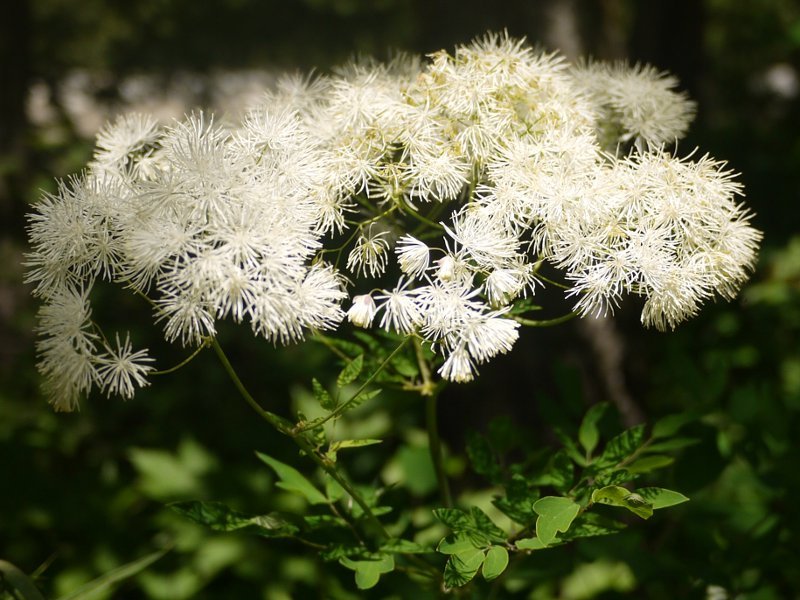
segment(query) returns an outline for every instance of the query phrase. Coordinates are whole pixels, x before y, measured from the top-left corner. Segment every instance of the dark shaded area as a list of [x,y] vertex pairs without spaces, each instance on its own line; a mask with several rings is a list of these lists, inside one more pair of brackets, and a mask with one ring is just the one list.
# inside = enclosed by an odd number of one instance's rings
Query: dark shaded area
[[[734,303],[713,305],[673,335],[641,330],[636,306],[625,306],[610,325],[623,361],[611,375],[586,336],[611,334],[585,332],[578,323],[548,331],[526,331],[515,352],[484,367],[477,383],[448,389],[441,403],[442,436],[454,455],[462,458],[467,430],[485,431],[493,418],[506,415],[545,447],[555,441],[553,426],[574,430],[587,405],[610,397],[610,376],[622,378],[640,413],[650,422],[667,414],[692,410],[703,416],[689,432],[701,442],[685,450],[664,481],[693,498],[685,509],[609,541],[595,540],[539,556],[524,566],[552,594],[577,565],[601,559],[627,563],[636,575],[636,594],[646,598],[706,597],[708,586],[718,585],[732,594],[765,599],[794,597],[800,589],[797,512],[800,421],[800,259],[797,200],[800,195],[800,7],[791,0],[751,3],[734,0],[583,0],[511,1],[492,6],[478,0],[428,2],[421,0],[165,1],[86,0],[78,10],[71,0],[20,0],[3,7],[0,19],[0,467],[0,554],[30,573],[44,565],[38,582],[54,596],[142,554],[170,535],[184,544],[154,567],[154,576],[126,584],[123,598],[346,597],[339,589],[353,589],[350,576],[289,543],[208,534],[162,508],[165,502],[187,497],[226,500],[244,510],[271,511],[273,483],[253,457],[254,448],[298,463],[297,450],[262,427],[235,396],[209,353],[173,377],[161,379],[128,404],[93,397],[77,415],[53,415],[38,392],[33,343],[34,305],[22,283],[24,215],[40,189],[84,165],[92,142],[79,136],[63,104],[62,86],[66,74],[82,69],[105,77],[96,96],[112,105],[120,100],[118,86],[125,75],[235,68],[328,69],[357,53],[386,57],[390,48],[424,53],[466,41],[486,31],[503,29],[551,48],[650,63],[676,74],[699,104],[698,119],[681,151],[699,146],[740,172],[757,226],[765,232],[764,253],[752,285]],[[322,380],[338,370],[321,346],[274,349],[242,332],[226,331],[222,338],[254,392],[275,411],[286,413],[313,365]],[[399,394],[367,410],[365,417],[389,422],[384,431],[394,441],[349,465],[354,476],[379,484],[379,465],[408,443],[409,432],[420,427],[422,406]],[[29,123],[23,105],[33,84],[44,85],[57,115],[46,130]],[[418,598],[400,577],[392,577],[377,591]],[[177,348],[159,347],[158,332],[144,326],[155,354],[182,359]],[[139,309],[109,300],[105,310],[129,315]],[[483,483],[464,471],[455,486],[463,490]]]

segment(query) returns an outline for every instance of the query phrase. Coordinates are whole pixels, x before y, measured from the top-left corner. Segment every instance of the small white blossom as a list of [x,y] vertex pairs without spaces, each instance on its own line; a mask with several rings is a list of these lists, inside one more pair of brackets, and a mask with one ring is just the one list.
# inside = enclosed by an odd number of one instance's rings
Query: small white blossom
[[405,235],[398,240],[395,250],[401,270],[409,276],[419,278],[428,269],[430,257],[430,250],[426,244],[410,235]]
[[464,344],[460,344],[451,351],[438,371],[442,378],[453,382],[462,383],[468,382],[474,380],[474,368],[469,355]]
[[385,238],[386,232],[373,233],[371,227],[367,232],[360,235],[348,257],[347,268],[352,272],[364,276],[369,273],[370,277],[374,278],[382,274],[386,268],[389,244]]
[[[617,124],[623,133],[619,141],[641,140],[646,147],[658,148],[661,144],[672,142],[684,136],[695,113],[695,104],[682,92],[675,91],[678,85],[677,79],[650,66],[635,65],[631,67],[623,63],[611,65],[594,62],[580,65],[572,70],[576,84],[586,92],[599,111],[599,126],[612,131]],[[617,140],[609,140],[609,147],[613,147]]]
[[510,319],[503,318],[497,314],[483,314],[478,317],[467,320],[463,329],[460,334],[462,338],[466,343],[470,356],[480,363],[484,362],[498,354],[510,351],[519,336],[518,331],[519,323]]
[[526,279],[517,269],[496,269],[487,276],[485,282],[486,294],[490,302],[496,306],[504,305],[515,299],[524,289],[526,284]]
[[97,376],[102,390],[108,395],[114,394],[119,395],[126,399],[132,398],[136,387],[143,387],[149,385],[145,375],[154,368],[149,363],[154,360],[147,355],[147,349],[133,351],[129,337],[121,344],[118,334],[116,340],[116,349],[112,349],[106,346],[106,353],[97,357]]
[[376,304],[372,297],[368,295],[358,295],[353,297],[352,306],[347,312],[348,321],[359,327],[366,328],[370,327],[377,311]]
[[377,296],[378,300],[383,302],[380,307],[384,312],[379,325],[387,330],[391,329],[401,334],[408,334],[415,330],[423,320],[421,311],[417,303],[415,291],[405,289],[406,285],[401,283],[392,291],[383,290],[383,294]]

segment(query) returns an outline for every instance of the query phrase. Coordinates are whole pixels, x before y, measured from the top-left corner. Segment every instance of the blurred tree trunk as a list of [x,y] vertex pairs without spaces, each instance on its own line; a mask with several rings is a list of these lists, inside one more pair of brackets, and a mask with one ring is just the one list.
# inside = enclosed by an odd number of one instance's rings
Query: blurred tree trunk
[[31,64],[30,59],[31,13],[29,0],[14,0],[5,4],[0,19],[0,220],[6,233],[19,230],[24,212],[24,205],[14,197],[18,191],[20,176],[25,164],[24,135],[27,129],[25,103],[29,84]]

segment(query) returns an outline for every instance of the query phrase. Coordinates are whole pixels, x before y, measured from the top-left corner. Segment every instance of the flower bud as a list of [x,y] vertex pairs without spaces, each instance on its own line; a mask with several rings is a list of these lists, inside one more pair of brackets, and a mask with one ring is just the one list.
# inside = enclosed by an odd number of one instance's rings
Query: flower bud
[[359,327],[366,328],[371,326],[373,320],[377,310],[375,302],[370,295],[358,295],[353,297],[353,303],[347,314],[348,320],[355,325]]

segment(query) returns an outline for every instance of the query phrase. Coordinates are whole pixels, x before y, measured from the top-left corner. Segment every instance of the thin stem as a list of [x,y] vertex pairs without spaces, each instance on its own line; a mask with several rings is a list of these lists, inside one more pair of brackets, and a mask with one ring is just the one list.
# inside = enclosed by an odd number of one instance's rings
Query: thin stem
[[353,403],[357,400],[359,396],[372,382],[377,376],[391,361],[401,350],[408,341],[409,338],[404,338],[402,342],[394,349],[378,367],[362,384],[350,398],[337,406],[334,410],[324,417],[294,428],[292,435],[299,434],[309,430],[314,429],[346,412]]
[[554,326],[568,321],[579,315],[574,311],[556,318],[545,320],[536,320],[528,319],[517,316],[511,316],[511,318],[523,325],[534,327],[545,327]]
[[353,358],[346,354],[341,350],[334,345],[327,336],[325,336],[317,331],[314,331],[315,334],[312,340],[317,341],[325,346],[333,353],[343,360],[350,360]]
[[192,354],[178,364],[170,368],[163,370],[150,372],[149,375],[164,375],[172,373],[178,370],[190,362],[202,351],[210,345],[211,338],[204,338],[203,342],[198,347]]
[[431,394],[426,397],[426,421],[429,443],[429,448],[434,467],[440,494],[443,503],[446,508],[451,508],[453,504],[450,486],[444,466],[443,454],[441,442],[438,431],[437,400],[437,394]]
[[408,215],[426,225],[433,227],[438,230],[443,231],[444,227],[439,223],[437,223],[423,216],[417,211],[410,208],[402,212]]
[[362,510],[364,514],[383,538],[389,539],[393,537],[377,518],[363,498],[358,493],[340,474],[327,458],[320,456],[316,449],[298,432],[294,432],[290,422],[262,408],[249,392],[241,381],[221,347],[216,339],[212,339],[212,346],[237,390],[244,399],[260,416],[281,433],[288,435],[312,461],[331,477],[349,494]]
[[245,387],[216,339],[212,338],[211,344],[224,368],[237,390],[244,399],[260,416],[274,427],[281,433],[292,436],[291,423],[281,417],[262,408]]
[[434,468],[442,502],[448,509],[453,506],[452,496],[448,479],[444,466],[443,450],[438,430],[437,398],[438,394],[437,386],[433,382],[429,366],[424,356],[420,339],[414,338],[415,352],[423,382],[419,393],[426,397],[426,423],[429,445],[429,449]]
[[555,281],[537,273],[536,276],[539,279],[547,283],[555,286],[562,289],[567,290],[572,289],[568,285]]

